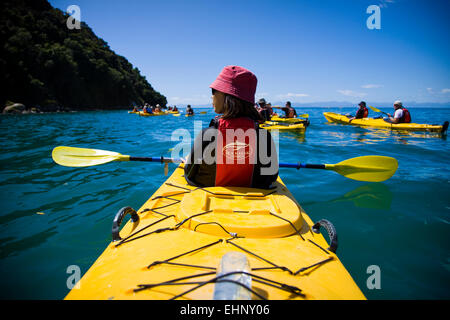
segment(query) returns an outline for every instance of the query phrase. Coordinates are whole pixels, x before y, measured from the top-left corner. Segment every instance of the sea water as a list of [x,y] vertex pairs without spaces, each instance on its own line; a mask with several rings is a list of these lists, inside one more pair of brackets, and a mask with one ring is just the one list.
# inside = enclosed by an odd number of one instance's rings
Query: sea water
[[[210,108],[207,114],[197,114],[193,117],[175,116],[142,117],[122,111],[60,113],[0,116],[0,205],[0,299],[63,299],[68,292],[77,269],[83,275],[111,241],[112,220],[119,209],[127,205],[138,209],[166,179],[162,164],[141,162],[114,162],[98,166],[82,168],[61,167],[52,161],[51,152],[55,146],[70,146],[108,150],[135,156],[171,156],[171,151],[182,143],[178,134],[171,136],[176,129],[186,129],[192,136],[195,121],[201,121],[205,128],[214,115]],[[331,171],[281,168],[280,176],[314,222],[324,218],[331,221],[337,229],[339,244],[337,255],[368,299],[450,299],[450,144],[445,136],[421,132],[408,133],[327,123],[322,112],[354,113],[357,108],[296,108],[299,114],[308,113],[311,124],[304,134],[288,132],[279,134],[279,157],[281,162],[332,163],[363,155],[382,155],[396,158],[400,166],[393,177],[385,182],[371,183],[351,180]],[[439,124],[450,119],[450,109],[411,108],[413,122]]]

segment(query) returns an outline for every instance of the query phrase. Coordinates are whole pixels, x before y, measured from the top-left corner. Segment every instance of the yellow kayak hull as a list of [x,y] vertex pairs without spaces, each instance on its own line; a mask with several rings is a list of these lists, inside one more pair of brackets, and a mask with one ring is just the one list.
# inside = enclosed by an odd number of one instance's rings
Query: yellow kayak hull
[[157,116],[166,115],[169,114],[165,112],[153,113],[147,113],[140,111],[139,114],[141,116]]
[[307,119],[299,118],[284,118],[276,116],[272,116],[271,119],[271,121],[278,122],[291,123],[295,123],[300,121],[304,121]]
[[271,121],[267,121],[262,124],[260,124],[260,128],[263,128],[267,130],[272,130],[289,131],[304,132],[306,131],[306,127],[304,123],[282,123]]
[[[312,230],[313,223],[279,178],[275,184],[276,189],[270,190],[243,188],[196,188],[188,185],[183,177],[184,171],[181,164],[167,180],[137,212],[139,218],[136,222],[128,221],[120,232],[122,240],[111,242],[74,288],[68,294],[65,299],[157,299],[210,300],[214,297],[215,282],[207,283],[187,293],[183,293],[198,286],[199,283],[213,279],[222,257],[231,251],[240,252],[246,256],[251,267],[252,281],[253,299],[260,298],[282,300],[307,299],[366,299],[337,256],[329,250],[325,238]],[[263,278],[295,287],[302,291],[293,293],[257,280]],[[177,285],[173,283],[186,283]]]
[[388,129],[396,130],[415,131],[438,132],[442,132],[444,130],[444,126],[440,125],[418,124],[416,123],[408,123],[392,124],[387,122],[382,119],[367,118],[359,119],[355,119],[350,122],[350,120],[347,116],[339,114],[332,112],[323,113],[325,117],[329,122],[343,124],[348,124],[365,127],[381,128]]

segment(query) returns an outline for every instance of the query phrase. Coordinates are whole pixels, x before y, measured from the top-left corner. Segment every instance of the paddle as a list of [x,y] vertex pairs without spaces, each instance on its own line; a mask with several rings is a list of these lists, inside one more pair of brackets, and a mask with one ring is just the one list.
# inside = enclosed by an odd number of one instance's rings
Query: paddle
[[[379,182],[389,179],[395,172],[398,167],[398,161],[394,158],[383,156],[363,156],[349,159],[335,164],[307,164],[279,163],[279,167],[292,168],[304,168],[332,170],[348,178],[360,181]],[[133,157],[115,152],[101,150],[60,146],[53,149],[52,153],[52,157],[55,162],[63,166],[74,167],[83,167],[97,165],[115,161],[139,161],[169,163],[181,163],[182,159],[158,157]]]
[[369,106],[369,108],[370,108],[375,112],[379,112],[384,114],[388,116],[391,116],[389,114],[378,109],[372,106]]

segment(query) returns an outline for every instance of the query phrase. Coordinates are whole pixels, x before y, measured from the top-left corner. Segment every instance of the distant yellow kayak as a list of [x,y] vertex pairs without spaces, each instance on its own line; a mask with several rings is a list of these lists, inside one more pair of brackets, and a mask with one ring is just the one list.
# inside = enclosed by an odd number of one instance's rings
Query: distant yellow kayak
[[358,126],[379,128],[383,128],[397,130],[417,131],[436,132],[445,132],[448,127],[448,122],[444,123],[444,125],[416,124],[418,123],[406,123],[392,124],[385,121],[381,118],[369,118],[355,119],[350,122],[350,120],[347,116],[339,114],[332,112],[325,112],[324,115],[327,120],[332,123],[349,124]]
[[[279,178],[272,189],[232,188],[217,187],[201,188],[189,186],[184,178],[184,171],[182,163],[161,187],[153,194],[137,212],[129,207],[121,209],[114,220],[112,233],[114,239],[81,279],[78,286],[71,290],[64,299],[148,299],[152,300],[163,299],[203,300],[224,298],[229,299],[263,299],[286,300],[309,299],[366,299],[334,251],[337,247],[337,238],[334,227],[325,219],[315,225]],[[319,231],[323,227],[330,231],[330,246]],[[125,214],[130,214],[131,218],[119,233],[120,224]],[[241,285],[219,280],[238,281]]]
[[147,113],[140,111],[139,114],[141,116],[157,116],[166,115],[169,114],[164,112],[154,113]]
[[306,119],[302,118],[285,118],[276,116],[272,116],[274,117],[271,117],[271,121],[280,122],[293,123],[302,121],[306,121]]
[[304,132],[306,131],[306,127],[304,123],[283,123],[271,121],[267,121],[262,124],[259,124],[260,128],[263,128],[267,130],[275,130],[286,131],[290,130],[291,131]]

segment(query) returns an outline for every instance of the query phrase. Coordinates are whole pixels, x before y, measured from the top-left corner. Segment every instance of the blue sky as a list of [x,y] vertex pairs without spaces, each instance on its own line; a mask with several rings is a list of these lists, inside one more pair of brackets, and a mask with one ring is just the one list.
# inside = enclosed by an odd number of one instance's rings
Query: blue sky
[[[81,20],[87,23],[99,37],[103,38],[115,52],[126,57],[144,75],[154,88],[166,96],[170,104],[204,105],[211,102],[209,85],[225,65],[241,65],[255,73],[258,79],[257,96],[273,102],[289,100],[300,103],[324,101],[376,101],[390,102],[397,100],[423,102],[450,102],[450,1],[376,0],[313,0],[292,1],[252,0],[202,1],[198,0],[120,1],[50,0],[51,5],[64,11],[73,3],[81,8]],[[368,30],[366,22],[370,15],[365,11],[369,5],[380,5],[381,29]]]

